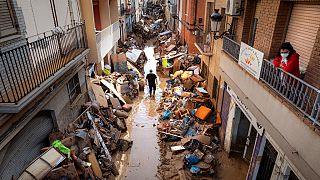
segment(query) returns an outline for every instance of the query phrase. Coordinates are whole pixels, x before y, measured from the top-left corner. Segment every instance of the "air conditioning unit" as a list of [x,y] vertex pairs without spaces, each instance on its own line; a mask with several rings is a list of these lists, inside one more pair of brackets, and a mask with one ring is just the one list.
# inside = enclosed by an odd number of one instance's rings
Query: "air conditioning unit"
[[227,0],[226,5],[226,14],[232,16],[240,16],[241,14],[241,10],[240,12],[241,6],[241,0]]

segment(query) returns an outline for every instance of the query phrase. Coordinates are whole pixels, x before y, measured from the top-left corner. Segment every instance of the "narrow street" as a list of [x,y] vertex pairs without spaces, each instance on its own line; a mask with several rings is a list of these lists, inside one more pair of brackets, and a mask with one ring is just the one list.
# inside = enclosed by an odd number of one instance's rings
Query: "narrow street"
[[[159,164],[160,153],[159,152],[159,147],[157,141],[157,130],[156,126],[158,121],[158,113],[155,111],[161,98],[162,88],[165,84],[165,80],[157,75],[160,81],[160,85],[157,89],[155,97],[149,97],[148,87],[146,85],[144,92],[140,92],[139,96],[134,102],[133,108],[126,122],[127,124],[128,130],[124,137],[126,139],[133,140],[133,145],[131,149],[120,157],[119,168],[120,174],[116,179],[126,179],[130,180],[139,179],[144,180],[159,179],[156,177],[157,171],[157,167]],[[144,51],[146,55],[148,60],[144,67],[145,76],[151,68],[156,74],[156,66],[157,62],[154,57],[154,48],[150,40],[146,45]]]
[[[288,1],[274,0],[269,2],[261,1],[217,0],[213,1],[187,0],[86,0],[49,1],[31,0],[0,0],[0,161],[0,179],[93,180],[221,180],[320,179],[320,77],[320,0],[307,1],[301,0]],[[151,89],[156,88],[155,94],[148,96]],[[151,88],[146,85],[147,78]]]

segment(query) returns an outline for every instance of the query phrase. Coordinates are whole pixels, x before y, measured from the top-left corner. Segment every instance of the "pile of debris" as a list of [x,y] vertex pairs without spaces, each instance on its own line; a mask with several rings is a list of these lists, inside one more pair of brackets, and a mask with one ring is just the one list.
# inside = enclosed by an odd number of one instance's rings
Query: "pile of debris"
[[163,17],[165,16],[164,12],[164,8],[161,4],[155,3],[151,1],[148,1],[146,6],[144,10],[144,13],[152,17]]
[[[113,83],[120,84],[130,84],[129,78],[132,80],[132,75],[128,74],[123,75],[118,73],[114,73],[106,77],[98,76],[94,79],[91,79],[89,92],[90,102],[85,103],[82,107],[82,113],[73,121],[69,124],[64,133],[57,131],[51,133],[48,138],[51,146],[43,149],[44,153],[31,163],[25,170],[20,177],[20,179],[108,179],[117,176],[119,173],[111,156],[118,152],[126,152],[132,145],[132,141],[121,138],[123,133],[127,131],[126,121],[133,106],[128,103],[126,98],[122,97],[122,94],[117,91]],[[132,88],[137,88],[135,83]]]
[[154,37],[155,37],[161,32],[165,31],[168,23],[165,20],[165,15],[163,9],[164,8],[160,5],[149,2],[148,2],[146,7],[145,12],[146,15],[143,15],[140,21],[136,23],[134,27],[133,28],[133,32],[134,30],[136,36],[141,38],[145,40],[148,40]]
[[30,164],[21,175],[20,179],[88,179],[108,179],[116,176],[119,174],[111,155],[119,151],[124,152],[131,147],[133,142],[121,138],[121,133],[126,132],[127,128],[124,120],[128,117],[128,112],[132,109],[132,105],[121,103],[115,94],[110,93],[106,94],[103,91],[101,86],[92,83],[93,92],[95,96],[91,97],[97,99],[83,105],[83,109],[81,115],[76,118],[73,122],[69,124],[65,133],[58,131],[53,132],[49,135],[49,139],[51,146],[43,149],[45,152]]
[[148,16],[143,16],[141,20],[135,24],[134,29],[135,34],[139,37],[141,37],[146,40],[148,40],[152,38],[157,36],[158,34],[166,29],[167,22],[165,20],[161,19],[156,19],[156,21],[153,17],[146,15]]
[[159,143],[161,150],[161,164],[158,169],[158,176],[164,179],[186,179],[186,177],[199,177],[203,178],[215,175],[216,168],[219,163],[214,155],[219,149],[218,127],[222,123],[214,109],[208,93],[205,89],[205,84],[203,78],[198,75],[194,75],[192,71],[185,71],[181,70],[175,72],[172,78],[168,80],[161,99],[160,104],[157,110],[161,115],[158,126],[157,125],[160,139]]

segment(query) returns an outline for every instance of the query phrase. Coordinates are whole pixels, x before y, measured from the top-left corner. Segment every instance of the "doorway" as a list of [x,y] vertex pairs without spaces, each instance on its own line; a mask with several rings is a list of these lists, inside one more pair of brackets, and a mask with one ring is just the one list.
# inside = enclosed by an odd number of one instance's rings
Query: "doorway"
[[230,156],[242,157],[242,158],[245,162],[250,163],[254,147],[257,134],[257,132],[246,116],[236,104],[234,121],[234,125],[233,130],[231,146],[230,151]]
[[266,142],[266,143],[262,158],[258,172],[257,177],[257,179],[264,180],[269,180],[271,177],[274,167],[278,153],[272,145],[267,139]]

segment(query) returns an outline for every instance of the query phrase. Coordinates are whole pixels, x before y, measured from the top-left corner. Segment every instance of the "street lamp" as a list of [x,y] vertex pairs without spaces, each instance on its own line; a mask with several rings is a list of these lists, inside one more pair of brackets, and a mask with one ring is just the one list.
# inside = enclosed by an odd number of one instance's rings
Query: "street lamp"
[[220,30],[221,20],[222,22],[223,16],[219,13],[219,9],[215,9],[214,12],[215,13],[212,13],[210,17],[211,23],[211,32],[215,33],[214,34],[214,39],[216,40],[223,37],[225,34],[229,32],[230,31],[226,31],[221,34],[222,35],[217,35],[217,34]]

